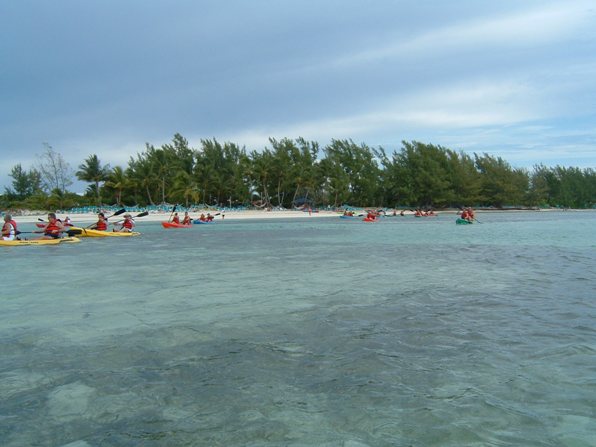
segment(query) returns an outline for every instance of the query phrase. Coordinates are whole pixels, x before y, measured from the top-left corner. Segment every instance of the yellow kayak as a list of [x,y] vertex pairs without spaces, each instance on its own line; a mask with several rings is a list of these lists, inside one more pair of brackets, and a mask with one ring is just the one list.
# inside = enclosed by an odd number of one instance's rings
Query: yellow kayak
[[98,230],[75,227],[71,227],[68,231],[68,235],[75,235],[79,237],[128,237],[137,236],[141,234],[138,232],[122,232],[102,231]]
[[64,243],[76,243],[80,242],[80,239],[76,237],[63,237],[65,238],[49,239],[43,239],[21,240],[14,240],[10,241],[4,240],[0,240],[0,246],[13,246],[36,245],[56,245]]

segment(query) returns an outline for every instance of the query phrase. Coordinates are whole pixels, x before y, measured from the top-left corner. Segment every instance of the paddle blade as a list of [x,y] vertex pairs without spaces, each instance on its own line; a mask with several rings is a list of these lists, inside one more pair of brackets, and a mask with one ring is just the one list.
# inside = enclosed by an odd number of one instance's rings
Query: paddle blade
[[126,212],[126,210],[127,209],[123,208],[119,210],[114,213],[111,217],[120,215]]
[[69,237],[80,235],[81,235],[83,230],[78,228],[76,229],[70,229],[66,231]]
[[147,211],[143,211],[145,212],[142,212],[135,216],[135,218],[143,217],[148,215],[150,213]]

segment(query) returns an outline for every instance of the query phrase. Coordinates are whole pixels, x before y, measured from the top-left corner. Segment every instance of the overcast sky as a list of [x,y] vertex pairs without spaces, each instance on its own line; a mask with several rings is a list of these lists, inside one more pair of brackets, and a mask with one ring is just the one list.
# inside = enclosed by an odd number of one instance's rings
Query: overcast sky
[[268,146],[268,138],[301,137],[325,145],[332,139],[348,139],[392,152],[401,149],[401,140],[417,140],[471,153],[486,153],[503,158],[513,166],[531,168],[535,163],[596,168],[596,3],[592,0],[485,0],[235,0],[85,0],[7,0],[0,3],[0,191],[12,184],[8,174],[16,163],[30,169],[48,142],[75,170],[90,154],[97,154],[102,162],[125,167],[130,157],[145,150],[145,143],[161,146],[179,132],[196,148],[202,139],[211,138],[259,150]]

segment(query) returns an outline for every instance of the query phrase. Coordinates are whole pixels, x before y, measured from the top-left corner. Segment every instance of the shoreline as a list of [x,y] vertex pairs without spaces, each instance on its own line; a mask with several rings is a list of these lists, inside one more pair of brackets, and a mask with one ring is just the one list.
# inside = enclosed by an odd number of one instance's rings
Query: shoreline
[[[322,210],[310,213],[306,211],[294,210],[274,210],[270,211],[262,210],[218,211],[206,211],[189,212],[191,219],[197,219],[202,212],[216,214],[215,221],[224,220],[269,219],[284,218],[298,219],[340,216],[342,212]],[[564,209],[509,209],[505,210],[475,209],[476,214],[480,215],[488,213],[549,212],[587,212],[596,210]],[[79,223],[94,223],[97,219],[97,213],[71,214],[64,212],[57,212],[57,217],[63,220],[68,216],[75,225]],[[35,223],[47,220],[47,212],[34,211],[26,215],[13,215],[13,219],[18,223]],[[172,212],[164,212],[152,211],[146,216],[140,217],[137,221],[150,222],[168,221]],[[436,215],[453,215],[460,214],[459,210],[452,209],[435,211]],[[122,219],[122,215],[110,218],[111,223]],[[411,216],[415,212],[405,209],[404,216]],[[133,218],[140,213],[130,212]],[[179,212],[181,219],[184,214]],[[106,212],[107,217],[111,215]],[[387,215],[392,215],[390,211]]]

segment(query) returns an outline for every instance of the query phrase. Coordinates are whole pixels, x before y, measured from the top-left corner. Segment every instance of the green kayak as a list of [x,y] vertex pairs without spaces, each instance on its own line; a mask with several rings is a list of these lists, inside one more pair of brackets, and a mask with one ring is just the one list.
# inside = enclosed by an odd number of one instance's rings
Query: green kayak
[[461,225],[466,225],[471,224],[474,222],[465,219],[459,218],[456,219],[456,224]]

